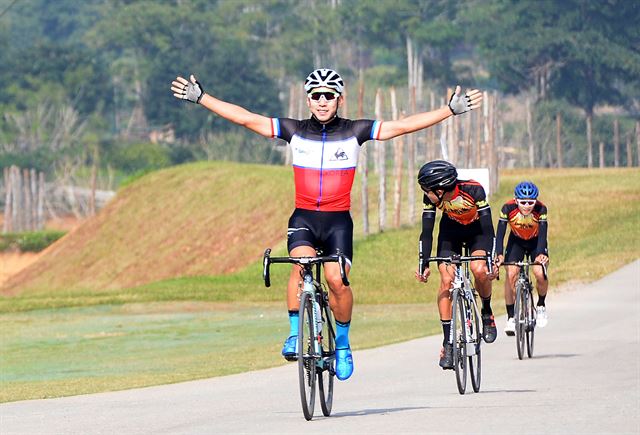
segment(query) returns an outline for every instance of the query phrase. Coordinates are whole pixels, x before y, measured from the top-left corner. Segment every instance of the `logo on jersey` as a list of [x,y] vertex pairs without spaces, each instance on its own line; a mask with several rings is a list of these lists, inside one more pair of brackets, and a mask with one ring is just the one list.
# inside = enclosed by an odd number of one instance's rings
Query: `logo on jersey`
[[511,219],[514,227],[525,230],[533,228],[538,225],[538,221],[533,214],[524,215],[519,212]]
[[309,155],[313,152],[312,151],[311,149],[300,146],[295,146],[294,149],[295,153],[299,155]]
[[339,161],[348,160],[348,156],[345,151],[341,148],[338,148],[331,158],[330,157],[330,161]]

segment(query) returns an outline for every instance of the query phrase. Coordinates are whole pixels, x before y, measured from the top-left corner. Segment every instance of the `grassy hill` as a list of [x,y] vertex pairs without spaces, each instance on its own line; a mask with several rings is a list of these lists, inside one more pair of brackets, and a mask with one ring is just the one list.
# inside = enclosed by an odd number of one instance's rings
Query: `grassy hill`
[[13,278],[2,289],[3,294],[39,290],[115,289],[134,286],[178,276],[213,275],[232,272],[258,258],[267,246],[276,245],[285,239],[287,218],[293,206],[292,174],[281,167],[227,163],[197,163],[172,168],[150,174],[122,189],[111,203],[97,215],[50,247],[38,262]]

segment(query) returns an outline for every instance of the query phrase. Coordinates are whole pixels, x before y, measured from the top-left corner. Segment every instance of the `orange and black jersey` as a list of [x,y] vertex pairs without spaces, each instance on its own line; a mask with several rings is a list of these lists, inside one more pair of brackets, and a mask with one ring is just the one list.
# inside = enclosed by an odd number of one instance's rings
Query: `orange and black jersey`
[[530,215],[522,215],[514,198],[503,205],[498,223],[496,240],[497,246],[497,254],[502,254],[504,237],[506,234],[507,224],[511,231],[511,235],[518,239],[527,241],[537,239],[537,252],[545,252],[547,247],[547,208],[542,202],[537,200]]
[[443,229],[443,223],[448,229],[457,231],[467,227],[474,233],[492,240],[495,235],[491,216],[491,212],[484,189],[480,183],[474,180],[458,180],[449,200],[443,200],[436,204],[432,203],[425,193],[423,200],[422,231],[420,238],[419,251],[421,256],[430,256],[433,240],[433,230],[435,222],[436,209],[442,210],[443,216],[440,225],[440,234]]
[[485,192],[481,184],[473,180],[459,180],[456,185],[453,192],[453,197],[449,200],[443,200],[434,205],[425,194],[423,198],[423,211],[428,212],[432,210],[435,218],[435,208],[442,210],[445,215],[451,219],[463,225],[467,225],[479,219],[481,211],[490,209],[487,201]]

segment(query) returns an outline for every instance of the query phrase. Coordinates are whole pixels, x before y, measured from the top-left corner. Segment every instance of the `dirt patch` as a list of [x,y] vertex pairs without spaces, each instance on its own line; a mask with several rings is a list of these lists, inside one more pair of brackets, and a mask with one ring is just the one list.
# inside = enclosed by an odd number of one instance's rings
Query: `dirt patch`
[[[18,273],[29,266],[40,258],[44,251],[38,253],[13,251],[11,252],[0,252],[0,287],[12,276]],[[45,229],[50,230],[66,231],[69,232],[81,224],[82,220],[72,215],[62,216],[57,218],[53,218],[46,222]],[[3,213],[0,213],[0,230],[1,232],[4,220]]]
[[33,253],[29,252],[25,253],[15,252],[0,252],[0,286],[2,286],[9,278],[35,262],[43,254],[39,253]]

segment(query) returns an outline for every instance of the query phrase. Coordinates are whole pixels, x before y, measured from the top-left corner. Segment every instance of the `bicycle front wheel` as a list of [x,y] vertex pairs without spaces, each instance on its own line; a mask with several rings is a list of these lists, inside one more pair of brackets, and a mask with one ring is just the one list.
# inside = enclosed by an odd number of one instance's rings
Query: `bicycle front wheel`
[[527,308],[528,318],[526,339],[527,345],[527,354],[529,358],[532,358],[534,349],[534,339],[536,320],[537,313],[534,305],[532,289],[529,287],[528,295],[527,299],[528,301]]
[[318,382],[320,394],[320,402],[322,410],[324,416],[329,416],[332,408],[333,393],[333,389],[335,374],[335,325],[333,321],[332,313],[328,304],[328,299],[323,305],[323,327],[321,337],[322,358],[320,361],[321,367],[318,373]]
[[465,309],[462,296],[459,291],[454,291],[454,295],[452,307],[452,320],[451,325],[453,333],[453,344],[454,366],[458,390],[460,394],[465,394],[467,374],[466,368],[467,364],[465,316]]
[[522,361],[524,354],[524,347],[527,324],[527,299],[526,290],[520,282],[516,284],[515,324],[516,322],[516,342],[518,358]]
[[473,353],[468,356],[469,367],[469,371],[474,392],[479,392],[481,379],[481,353],[482,331],[480,326],[481,324],[478,311],[474,301],[464,300],[469,314],[468,321],[468,326],[469,334],[467,338],[470,346],[472,345]]
[[313,302],[311,296],[308,292],[302,292],[300,300],[298,335],[298,364],[300,395],[303,412],[306,420],[311,420],[313,416],[315,402],[316,372],[316,363],[314,345],[314,329]]

